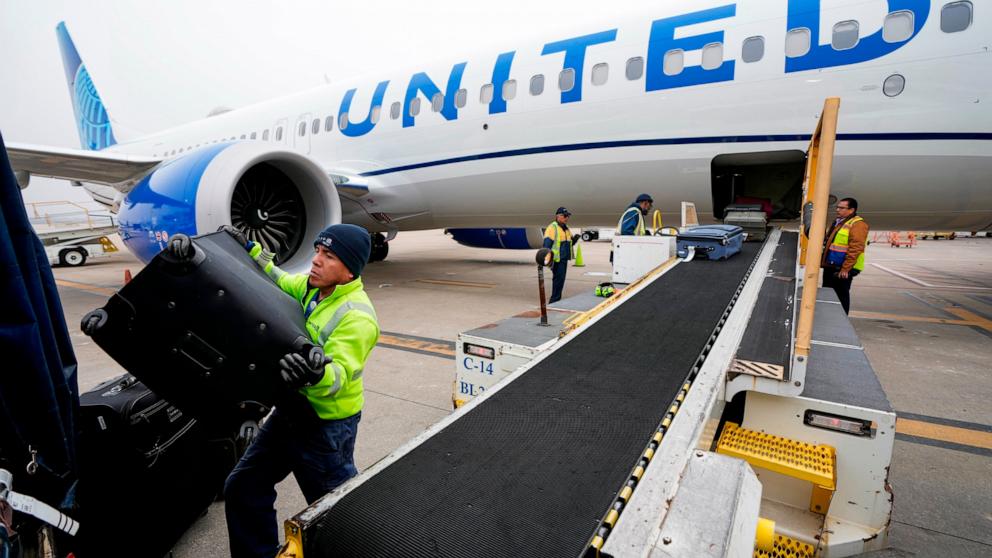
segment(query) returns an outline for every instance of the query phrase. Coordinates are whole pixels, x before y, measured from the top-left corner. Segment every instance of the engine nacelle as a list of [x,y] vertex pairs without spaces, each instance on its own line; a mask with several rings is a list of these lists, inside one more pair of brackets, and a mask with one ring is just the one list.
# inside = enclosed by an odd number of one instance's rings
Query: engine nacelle
[[535,249],[543,246],[543,230],[534,226],[529,228],[450,228],[446,230],[457,243],[472,247],[506,249]]
[[330,178],[316,163],[299,153],[256,142],[233,142],[202,147],[158,167],[131,190],[121,204],[118,215],[122,240],[135,255],[146,263],[164,248],[169,237],[178,233],[193,235],[216,231],[221,225],[232,225],[244,232],[249,239],[258,242],[276,254],[276,262],[285,269],[297,271],[307,269],[312,256],[311,242],[324,227],[341,222],[340,199]]

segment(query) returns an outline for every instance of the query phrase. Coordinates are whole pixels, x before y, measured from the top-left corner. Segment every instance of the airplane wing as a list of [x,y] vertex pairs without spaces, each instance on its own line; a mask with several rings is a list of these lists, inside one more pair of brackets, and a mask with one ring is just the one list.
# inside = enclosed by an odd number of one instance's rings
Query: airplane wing
[[23,172],[39,176],[106,185],[125,193],[160,163],[162,159],[144,156],[92,151],[76,149],[9,143],[7,147],[8,156],[15,171],[19,173]]

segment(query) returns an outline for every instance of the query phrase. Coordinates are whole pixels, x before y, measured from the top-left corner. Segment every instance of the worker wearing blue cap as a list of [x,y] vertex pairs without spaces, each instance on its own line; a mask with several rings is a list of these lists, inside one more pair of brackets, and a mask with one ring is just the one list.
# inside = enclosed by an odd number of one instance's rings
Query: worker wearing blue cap
[[641,236],[647,234],[644,222],[644,216],[646,216],[652,207],[653,200],[650,195],[643,193],[636,198],[636,200],[629,205],[622,215],[618,224],[616,234],[623,235],[634,235]]
[[312,503],[356,474],[353,452],[363,403],[363,370],[379,335],[376,314],[362,284],[361,273],[370,256],[371,242],[369,232],[355,225],[339,224],[324,228],[314,242],[314,255],[309,273],[290,274],[274,266],[272,254],[258,244],[247,242],[241,233],[230,227],[224,228],[247,247],[252,258],[281,289],[299,302],[311,341],[324,349],[323,362],[311,362],[296,353],[287,354],[279,363],[281,377],[297,398],[277,406],[227,480],[224,491],[231,555],[235,557],[273,556],[278,552],[279,540],[274,504],[276,497],[275,485],[293,473],[307,502]]
[[547,303],[554,303],[561,299],[569,261],[572,255],[573,238],[567,224],[571,213],[566,207],[559,207],[556,211],[554,220],[545,230],[543,246],[553,251],[554,261],[552,268],[553,280],[552,294]]

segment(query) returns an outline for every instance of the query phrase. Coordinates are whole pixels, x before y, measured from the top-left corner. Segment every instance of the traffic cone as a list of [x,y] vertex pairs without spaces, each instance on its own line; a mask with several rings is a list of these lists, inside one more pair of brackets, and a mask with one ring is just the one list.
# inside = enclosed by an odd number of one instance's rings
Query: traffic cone
[[573,263],[573,267],[584,267],[584,263],[581,248],[581,242],[577,242],[575,245],[575,257]]
[[132,279],[132,275],[130,269],[126,268],[125,267],[124,274],[124,283],[125,285],[129,283]]

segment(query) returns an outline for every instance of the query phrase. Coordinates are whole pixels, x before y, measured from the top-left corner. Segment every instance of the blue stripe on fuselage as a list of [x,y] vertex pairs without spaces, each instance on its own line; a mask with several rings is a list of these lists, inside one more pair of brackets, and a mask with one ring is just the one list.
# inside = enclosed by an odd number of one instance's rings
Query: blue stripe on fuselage
[[[471,155],[394,167],[361,173],[363,177],[376,176],[431,167],[465,162],[550,153],[629,147],[671,145],[777,142],[809,142],[811,134],[773,134],[768,135],[711,136],[707,137],[661,138],[635,140],[624,140],[543,146]],[[857,133],[837,134],[837,141],[899,141],[970,140],[992,141],[992,133],[941,133]]]

